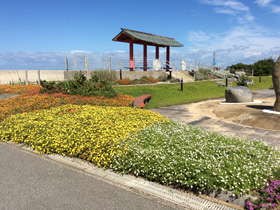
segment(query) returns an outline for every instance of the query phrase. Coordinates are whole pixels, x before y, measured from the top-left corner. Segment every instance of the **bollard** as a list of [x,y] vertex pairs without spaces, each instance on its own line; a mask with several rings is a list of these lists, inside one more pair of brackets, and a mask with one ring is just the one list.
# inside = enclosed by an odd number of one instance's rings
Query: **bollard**
[[171,80],[172,76],[172,72],[170,71],[169,70],[169,75],[167,77],[168,80]]
[[138,107],[138,103],[137,100],[134,100],[133,103],[133,107],[137,107],[136,108]]
[[261,83],[261,75],[259,75],[259,83]]
[[122,60],[120,60],[120,80],[122,80]]
[[183,91],[183,78],[181,78],[181,91]]

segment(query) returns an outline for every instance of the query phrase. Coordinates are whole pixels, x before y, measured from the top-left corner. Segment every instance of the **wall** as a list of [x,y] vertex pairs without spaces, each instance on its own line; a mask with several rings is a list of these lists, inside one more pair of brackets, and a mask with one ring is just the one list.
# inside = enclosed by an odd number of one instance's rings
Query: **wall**
[[[125,79],[131,79],[129,80],[139,79],[144,76],[149,77],[151,77],[156,79],[160,76],[168,77],[166,76],[170,74],[163,71],[122,71],[122,78]],[[120,79],[120,71],[115,71],[115,72],[117,79]]]
[[[27,70],[27,77],[29,82],[33,83],[37,83],[37,82],[39,78],[38,76],[38,72],[40,72],[40,78],[41,80],[52,81],[62,81],[72,79],[75,72],[76,71],[54,70]],[[6,84],[24,82],[25,84],[26,78],[26,70],[0,70],[0,84]],[[122,71],[122,78],[125,79],[127,78],[132,80],[137,79],[139,79],[144,76],[156,78],[156,79],[160,76],[168,77],[166,76],[170,73],[167,73],[163,71],[145,71],[147,72],[141,71]],[[111,71],[116,74],[115,75],[117,79],[120,79],[120,71]],[[87,72],[82,71],[89,79],[91,76],[91,72]]]
[[[26,71],[24,70],[0,70],[0,84],[8,84],[12,83],[25,82],[26,80]],[[65,71],[61,70],[40,70],[40,78],[41,80],[54,81],[60,81],[65,80]],[[36,83],[39,79],[38,74],[38,70],[27,70],[27,74],[28,80],[29,82]]]

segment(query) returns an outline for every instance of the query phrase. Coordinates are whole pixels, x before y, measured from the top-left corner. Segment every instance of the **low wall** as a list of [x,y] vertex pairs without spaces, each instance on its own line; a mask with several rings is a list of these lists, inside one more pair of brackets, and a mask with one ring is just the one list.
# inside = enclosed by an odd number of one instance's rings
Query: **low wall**
[[[143,76],[155,78],[156,79],[161,76],[168,77],[166,76],[170,74],[163,71],[122,71],[122,78],[125,79],[131,79],[129,80],[139,79],[143,77]],[[117,79],[120,79],[120,71],[115,71],[115,72]]]
[[[72,79],[75,72],[76,71],[54,70],[0,70],[0,84],[15,84],[21,82],[25,82],[27,77],[29,83],[36,83],[40,80],[38,79],[49,81],[62,81]],[[168,73],[161,71],[122,71],[122,79],[131,79],[129,80],[139,79],[144,76],[149,77],[156,78],[156,79],[161,76],[167,77]],[[120,71],[112,71],[112,74],[115,74],[115,79],[120,79]],[[85,74],[87,78],[91,78],[91,71],[88,72],[80,71]]]
[[9,84],[14,83],[25,82],[27,76],[28,81],[32,83],[36,83],[39,79],[49,81],[61,81],[65,80],[65,71],[61,70],[39,70],[41,71],[35,70],[0,70],[0,84]]

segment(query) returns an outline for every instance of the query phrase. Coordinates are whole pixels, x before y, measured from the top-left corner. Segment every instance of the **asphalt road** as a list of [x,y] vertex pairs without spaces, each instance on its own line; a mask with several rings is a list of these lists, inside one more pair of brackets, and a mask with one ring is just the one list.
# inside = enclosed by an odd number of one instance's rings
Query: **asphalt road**
[[40,155],[33,154],[22,149],[7,143],[0,142],[0,210],[46,210],[50,209],[55,210],[79,210],[126,209],[132,210],[147,209],[154,209],[167,210],[172,208],[163,204],[153,199],[145,197],[137,193],[100,181],[89,175],[76,171],[47,159]]

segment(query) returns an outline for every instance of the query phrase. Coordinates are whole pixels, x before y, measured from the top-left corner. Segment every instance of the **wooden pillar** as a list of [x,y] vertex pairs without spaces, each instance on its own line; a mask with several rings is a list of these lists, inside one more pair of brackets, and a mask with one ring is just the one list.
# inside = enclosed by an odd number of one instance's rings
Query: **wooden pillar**
[[159,46],[156,46],[156,57],[155,55],[156,59],[159,59]]
[[169,71],[170,55],[170,46],[167,46],[166,49],[166,71]]
[[129,49],[130,53],[128,54],[130,54],[129,61],[130,66],[128,67],[130,67],[130,71],[133,71],[134,66],[134,62],[133,57],[134,57],[133,52],[133,42],[130,42],[130,48]]
[[147,71],[147,46],[145,43],[143,46],[143,70],[146,71]]

